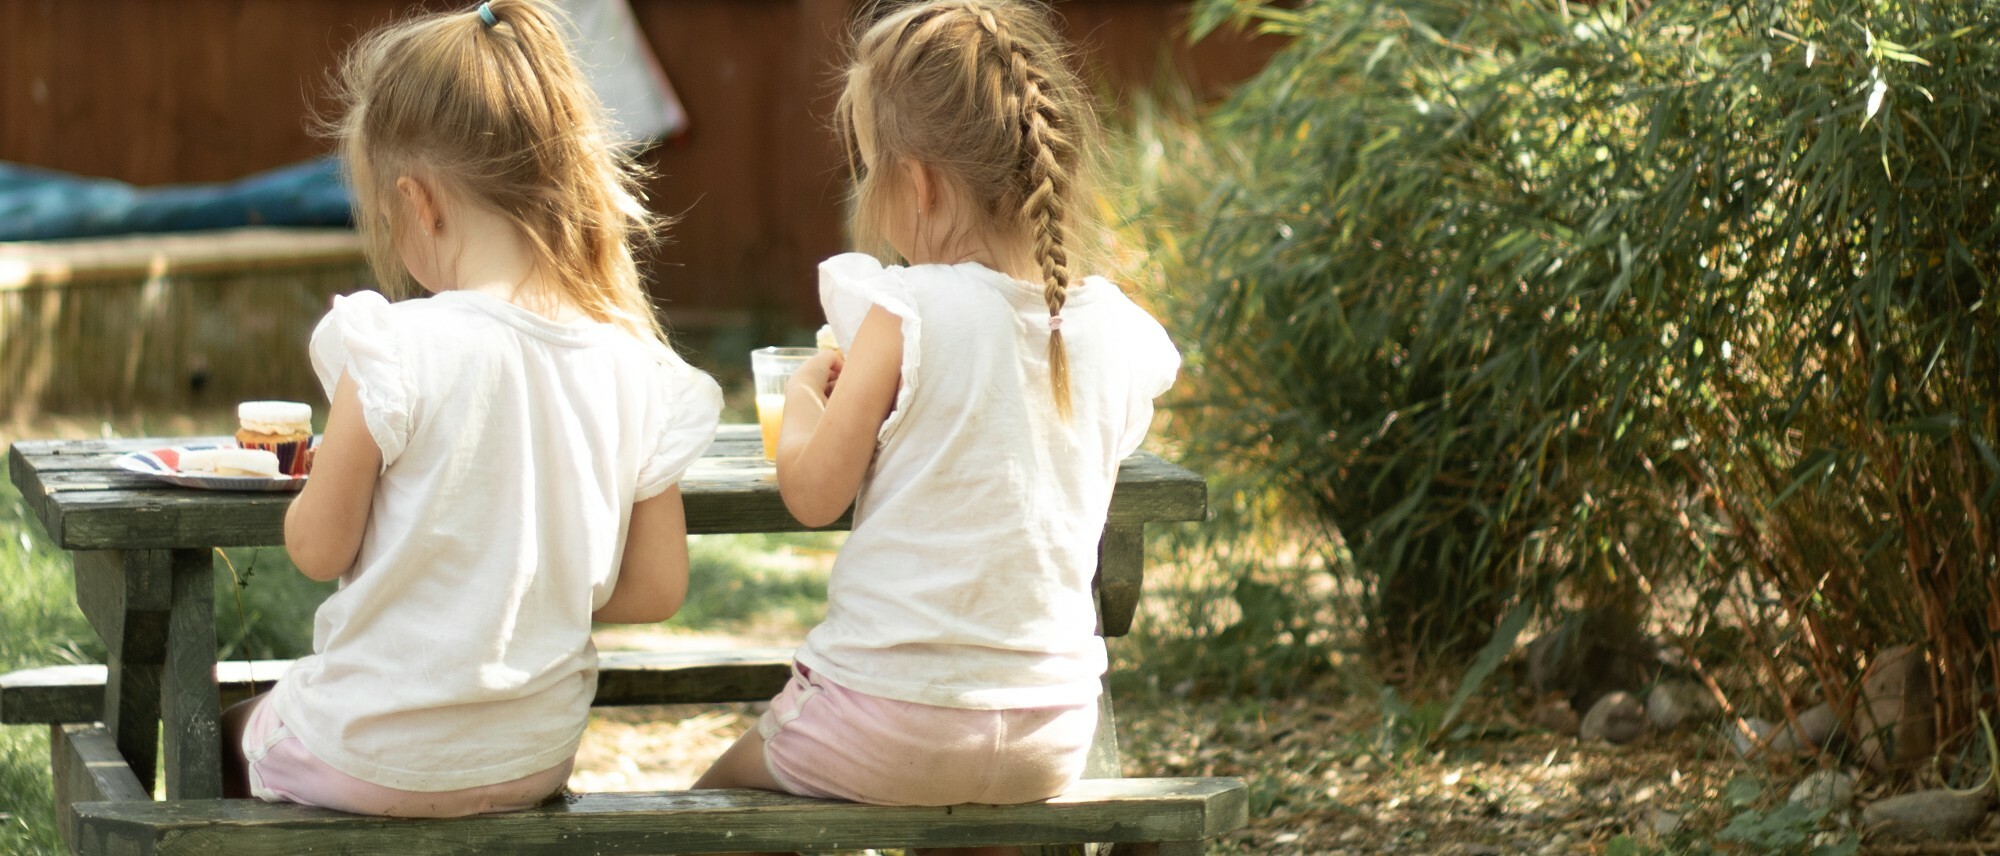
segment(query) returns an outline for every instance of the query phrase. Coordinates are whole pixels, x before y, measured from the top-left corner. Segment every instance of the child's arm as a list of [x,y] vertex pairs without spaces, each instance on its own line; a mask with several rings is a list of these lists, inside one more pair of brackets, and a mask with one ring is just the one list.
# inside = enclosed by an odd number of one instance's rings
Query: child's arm
[[678,484],[657,495],[634,504],[627,532],[625,551],[621,562],[618,580],[607,603],[591,616],[594,621],[608,623],[653,623],[667,620],[679,610],[686,594],[689,563],[684,507]]
[[[891,413],[899,386],[903,344],[900,319],[878,306],[870,308],[842,364],[835,353],[827,350],[799,370],[789,385],[777,457],[778,481],[782,498],[794,517],[807,526],[824,526],[836,520],[854,500],[872,458],[880,428]],[[837,384],[829,399],[825,391],[829,376],[837,372]]]
[[356,382],[344,372],[339,379],[320,446],[314,454],[310,479],[287,511],[284,525],[285,545],[292,560],[305,576],[321,582],[337,579],[352,567],[363,539],[377,479],[381,469],[381,453],[365,424]]

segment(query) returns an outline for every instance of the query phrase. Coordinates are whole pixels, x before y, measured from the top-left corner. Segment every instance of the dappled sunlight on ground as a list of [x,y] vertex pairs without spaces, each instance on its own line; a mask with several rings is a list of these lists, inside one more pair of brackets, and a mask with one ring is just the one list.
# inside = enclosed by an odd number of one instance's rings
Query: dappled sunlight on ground
[[1716,756],[1717,737],[1699,734],[1654,736],[1630,746],[1591,745],[1551,734],[1510,730],[1504,739],[1454,741],[1434,749],[1385,747],[1378,739],[1382,722],[1375,700],[1349,695],[1344,703],[1316,699],[1313,688],[1303,688],[1301,697],[1261,701],[1164,697],[1121,699],[1121,737],[1127,775],[1241,775],[1251,784],[1251,826],[1225,840],[1227,852],[1284,854],[1455,853],[1597,853],[1619,833],[1646,841],[1666,813],[1678,816],[1685,827],[1698,827],[1695,815],[1718,811],[1722,785],[1745,769],[1738,760]]
[[577,757],[568,787],[579,792],[676,790],[687,788],[736,738],[754,724],[753,705],[679,705],[597,709],[594,713]]

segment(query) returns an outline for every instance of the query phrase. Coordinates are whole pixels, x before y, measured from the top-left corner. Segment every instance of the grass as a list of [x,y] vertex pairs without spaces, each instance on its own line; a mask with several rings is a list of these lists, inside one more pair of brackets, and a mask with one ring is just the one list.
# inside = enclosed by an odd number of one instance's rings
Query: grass
[[844,533],[804,533],[780,535],[770,534],[696,536],[690,539],[690,578],[687,599],[671,624],[681,629],[705,631],[739,631],[766,628],[793,630],[810,627],[824,618],[828,568],[844,537]]
[[[0,485],[0,581],[0,672],[43,665],[102,661],[103,650],[75,604],[68,561],[44,539],[11,485]],[[45,725],[0,727],[0,814],[0,852],[15,854],[54,854],[63,852],[53,826],[47,730]]]

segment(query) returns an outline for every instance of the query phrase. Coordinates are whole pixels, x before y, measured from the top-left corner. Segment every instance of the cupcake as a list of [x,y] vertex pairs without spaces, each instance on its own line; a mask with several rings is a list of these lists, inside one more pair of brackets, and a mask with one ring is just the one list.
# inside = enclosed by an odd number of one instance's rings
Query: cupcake
[[281,401],[250,401],[238,406],[239,428],[235,436],[238,446],[247,449],[264,449],[277,455],[279,472],[286,475],[304,476],[310,468],[312,431],[310,422],[312,410],[310,404]]
[[816,345],[818,349],[839,351],[838,343],[830,325],[822,325],[816,333]]

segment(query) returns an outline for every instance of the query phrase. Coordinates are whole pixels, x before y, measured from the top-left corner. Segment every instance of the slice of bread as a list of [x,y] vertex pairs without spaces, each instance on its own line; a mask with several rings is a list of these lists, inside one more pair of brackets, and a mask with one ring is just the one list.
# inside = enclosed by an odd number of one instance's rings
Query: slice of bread
[[179,459],[179,470],[184,473],[275,478],[279,476],[277,456],[271,450],[224,448],[207,450],[193,450],[182,453]]

